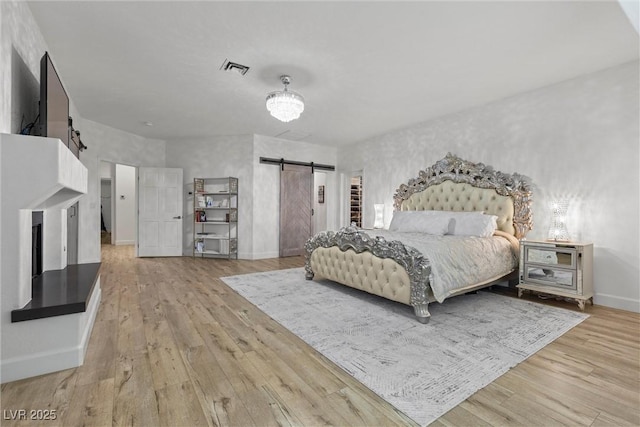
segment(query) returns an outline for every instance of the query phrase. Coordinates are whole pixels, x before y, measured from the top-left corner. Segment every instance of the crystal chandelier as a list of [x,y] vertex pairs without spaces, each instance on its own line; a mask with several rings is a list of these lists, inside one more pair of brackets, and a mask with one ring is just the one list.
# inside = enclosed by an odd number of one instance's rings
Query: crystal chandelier
[[266,107],[272,116],[283,122],[289,122],[299,118],[301,113],[304,111],[304,99],[300,94],[288,90],[287,87],[291,80],[290,76],[284,75],[280,77],[285,89],[281,91],[275,91],[268,94],[266,100]]

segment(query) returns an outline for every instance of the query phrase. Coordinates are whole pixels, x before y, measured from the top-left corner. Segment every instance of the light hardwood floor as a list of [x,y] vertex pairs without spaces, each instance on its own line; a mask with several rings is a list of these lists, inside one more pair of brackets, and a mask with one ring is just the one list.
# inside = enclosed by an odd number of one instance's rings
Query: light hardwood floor
[[[219,278],[230,275],[302,266],[301,257],[252,261],[207,260],[186,258],[135,259],[131,246],[103,246],[103,264],[101,272],[102,300],[83,367],[1,385],[2,425],[132,426],[239,426],[338,425],[342,426],[409,425],[416,424],[228,288]],[[587,308],[590,318],[441,417],[433,426],[566,425],[609,426],[640,426],[640,315],[597,306]],[[20,409],[54,409],[58,418],[54,421],[9,421],[8,413]],[[570,303],[544,302],[574,308]]]

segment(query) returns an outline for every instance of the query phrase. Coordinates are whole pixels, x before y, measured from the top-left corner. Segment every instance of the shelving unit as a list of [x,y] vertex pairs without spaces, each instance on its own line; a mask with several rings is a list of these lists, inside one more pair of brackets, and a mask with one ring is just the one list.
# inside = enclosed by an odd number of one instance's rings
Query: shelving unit
[[237,259],[238,249],[238,179],[233,177],[226,177],[222,178],[194,178],[193,217],[194,224],[193,233],[193,256],[207,257],[232,258]]
[[358,227],[362,227],[362,176],[356,177],[351,177],[350,196],[350,223],[354,224]]

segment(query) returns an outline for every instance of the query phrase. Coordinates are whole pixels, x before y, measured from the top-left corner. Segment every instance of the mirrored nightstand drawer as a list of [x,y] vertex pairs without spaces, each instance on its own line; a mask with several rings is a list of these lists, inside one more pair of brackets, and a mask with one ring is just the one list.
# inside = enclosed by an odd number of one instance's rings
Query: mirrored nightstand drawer
[[567,270],[549,267],[549,268],[537,266],[527,265],[524,271],[524,280],[527,282],[564,289],[568,291],[577,291],[577,285],[576,270]]
[[524,252],[524,261],[527,263],[546,264],[552,266],[558,266],[568,268],[576,268],[577,262],[576,258],[577,252],[575,249],[569,248],[557,248],[555,245],[548,248],[548,249],[541,246],[526,246]]

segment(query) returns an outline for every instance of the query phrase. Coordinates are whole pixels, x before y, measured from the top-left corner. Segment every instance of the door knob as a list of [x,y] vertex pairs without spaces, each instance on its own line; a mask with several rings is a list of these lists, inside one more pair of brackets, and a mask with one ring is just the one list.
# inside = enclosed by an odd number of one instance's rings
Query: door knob
[[173,219],[181,219],[181,216],[174,216]]

